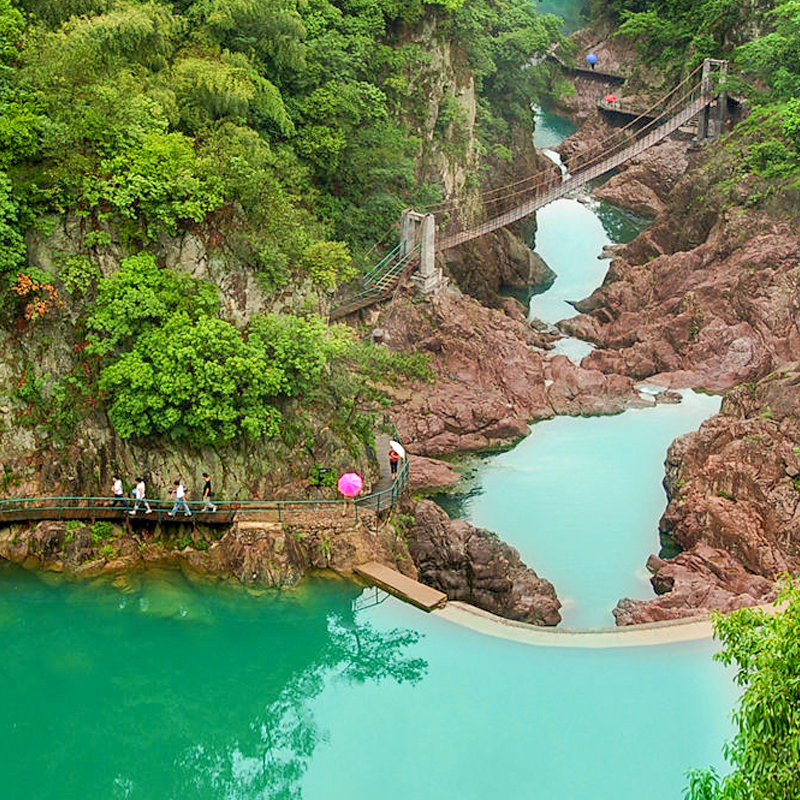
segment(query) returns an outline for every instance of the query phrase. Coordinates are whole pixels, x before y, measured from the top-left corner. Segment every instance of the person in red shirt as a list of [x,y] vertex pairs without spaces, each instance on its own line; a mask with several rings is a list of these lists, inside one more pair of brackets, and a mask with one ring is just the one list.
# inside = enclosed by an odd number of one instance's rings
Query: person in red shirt
[[390,446],[389,455],[389,461],[392,478],[392,480],[395,480],[397,473],[400,456],[394,448]]

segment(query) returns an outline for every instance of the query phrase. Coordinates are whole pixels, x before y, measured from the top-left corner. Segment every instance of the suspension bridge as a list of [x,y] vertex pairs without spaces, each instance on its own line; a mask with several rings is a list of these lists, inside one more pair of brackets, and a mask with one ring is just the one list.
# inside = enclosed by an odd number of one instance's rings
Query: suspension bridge
[[697,117],[697,139],[701,141],[721,131],[727,103],[725,90],[715,91],[715,77],[722,79],[727,73],[727,61],[707,59],[680,83],[622,127],[616,129],[572,160],[569,166],[571,173],[560,181],[552,172],[538,173],[483,193],[479,197],[440,203],[421,213],[408,208],[402,215],[400,243],[363,278],[360,291],[347,298],[331,311],[330,319],[337,320],[390,297],[397,288],[410,280],[424,294],[437,293],[443,282],[441,271],[436,264],[436,254],[477,239],[528,217],[549,203],[569,195],[594,180],[615,169],[668,137]]

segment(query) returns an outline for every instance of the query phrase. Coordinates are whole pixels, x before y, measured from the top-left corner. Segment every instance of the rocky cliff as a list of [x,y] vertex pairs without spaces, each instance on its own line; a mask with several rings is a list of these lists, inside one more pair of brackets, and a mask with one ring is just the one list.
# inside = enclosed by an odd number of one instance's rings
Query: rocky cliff
[[42,570],[81,578],[114,575],[156,566],[178,568],[194,579],[223,580],[254,587],[295,587],[309,569],[332,570],[344,575],[352,575],[354,565],[375,560],[416,578],[416,570],[404,542],[391,523],[365,510],[358,519],[323,513],[296,513],[288,523],[240,521],[221,531],[207,526],[175,525],[163,526],[143,520],[124,527],[109,523],[51,522],[11,525],[0,530],[0,557],[29,569]]
[[435,378],[434,385],[418,384],[393,389],[392,415],[411,453],[431,456],[509,445],[529,432],[528,422],[560,415],[616,414],[628,407],[645,405],[631,379],[576,367],[567,357],[548,353],[549,337],[533,330],[516,302],[509,302],[507,311],[486,308],[451,288],[432,299],[400,298],[382,311],[377,321],[389,347],[429,354]]
[[521,561],[517,551],[503,542],[493,532],[476,528],[464,520],[451,520],[441,508],[431,501],[420,501],[414,508],[415,523],[406,534],[409,550],[418,568],[420,580],[446,593],[449,599],[465,601],[503,617],[546,626],[556,625],[562,620],[558,610],[561,605],[550,582],[541,578]]
[[670,503],[659,524],[663,537],[683,549],[679,555],[669,559],[651,558],[652,582],[660,597],[650,601],[622,600],[615,614],[620,625],[683,616],[714,608],[725,610],[774,598],[774,580],[782,573],[798,573],[800,564],[800,366],[795,361],[756,383],[741,386],[727,394],[720,414],[704,423],[699,431],[680,437],[669,450],[665,483]]

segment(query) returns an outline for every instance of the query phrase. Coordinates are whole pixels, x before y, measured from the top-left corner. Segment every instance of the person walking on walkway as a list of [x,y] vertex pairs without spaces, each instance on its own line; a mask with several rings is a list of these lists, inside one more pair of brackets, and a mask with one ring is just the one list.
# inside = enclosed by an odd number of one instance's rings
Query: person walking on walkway
[[174,483],[172,493],[175,494],[175,502],[173,507],[168,516],[175,516],[178,511],[182,508],[184,512],[184,516],[191,516],[191,512],[186,501],[186,492],[182,481],[176,480]]
[[135,501],[133,510],[129,511],[129,515],[135,515],[138,510],[140,505],[144,504],[145,508],[145,513],[151,513],[152,510],[146,498],[146,486],[143,478],[137,476],[134,492]]
[[129,505],[124,495],[123,485],[120,477],[116,474],[112,476],[112,489],[113,499],[111,503],[111,507],[122,506],[123,510],[128,510]]
[[392,481],[393,481],[397,478],[398,465],[400,458],[400,454],[393,448],[395,447],[390,447],[388,458],[389,458],[390,469],[391,473]]
[[211,480],[209,474],[205,472],[202,475],[204,481],[202,493],[202,498],[204,502],[202,509],[203,512],[216,512],[217,506],[212,503],[211,499],[213,495]]

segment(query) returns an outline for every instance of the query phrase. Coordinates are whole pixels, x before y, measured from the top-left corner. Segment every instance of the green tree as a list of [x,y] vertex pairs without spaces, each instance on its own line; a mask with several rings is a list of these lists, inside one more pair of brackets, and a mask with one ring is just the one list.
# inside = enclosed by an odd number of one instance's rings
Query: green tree
[[281,413],[273,404],[282,387],[283,371],[255,341],[247,341],[231,324],[219,319],[205,316],[193,321],[186,312],[179,312],[170,316],[162,326],[151,328],[137,338],[131,351],[123,354],[102,370],[97,386],[106,394],[109,419],[121,437],[160,435],[198,445],[225,443],[242,434],[252,440],[278,434]]
[[689,785],[685,792],[685,800],[796,800],[800,795],[800,583],[788,580],[777,599],[786,604],[785,608],[771,615],[759,609],[742,609],[726,615],[716,615],[714,619],[715,634],[722,642],[722,650],[714,657],[726,665],[737,664],[736,682],[743,690],[738,707],[732,714],[737,733],[725,749],[725,754],[732,767],[731,773],[721,778],[712,770],[696,770],[689,773]]
[[217,314],[219,304],[217,288],[211,284],[158,267],[153,256],[147,252],[123,259],[119,271],[111,277],[100,281],[97,298],[88,319],[90,351],[101,356],[122,349],[130,349],[139,337],[164,325],[175,314],[183,314],[190,321]]
[[347,244],[343,242],[318,241],[304,249],[302,257],[302,267],[316,285],[328,290],[335,289],[341,282],[345,282],[355,277],[355,272]]

